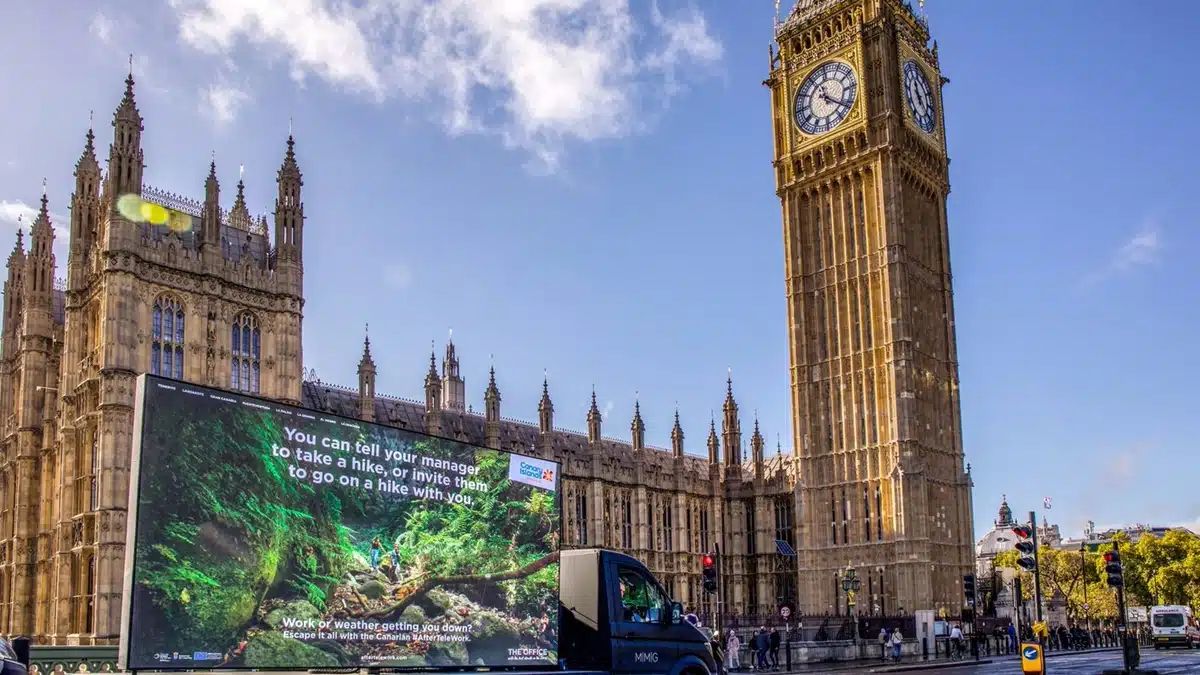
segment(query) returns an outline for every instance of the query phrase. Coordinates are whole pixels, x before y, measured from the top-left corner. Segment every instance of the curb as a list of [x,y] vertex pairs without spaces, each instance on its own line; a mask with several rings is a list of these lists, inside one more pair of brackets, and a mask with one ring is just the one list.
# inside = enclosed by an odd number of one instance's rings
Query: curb
[[983,665],[993,663],[993,659],[978,659],[980,660],[934,661],[924,662],[872,669],[868,672],[873,673],[892,673],[922,670],[930,670],[959,667]]
[[1065,656],[1075,654],[1086,654],[1112,652],[1121,652],[1121,647],[1105,647],[1103,648],[1097,648],[1082,650],[1058,650],[1051,652],[1044,652],[1045,658],[1049,658],[1052,656]]

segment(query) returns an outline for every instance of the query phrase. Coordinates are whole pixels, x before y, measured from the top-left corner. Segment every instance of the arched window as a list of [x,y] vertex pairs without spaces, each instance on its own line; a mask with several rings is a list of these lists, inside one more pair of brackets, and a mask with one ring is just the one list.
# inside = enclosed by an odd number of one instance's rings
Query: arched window
[[251,313],[244,313],[236,317],[231,328],[231,349],[232,357],[230,374],[230,385],[233,390],[254,393],[259,393],[261,338],[260,329],[256,318]]
[[170,296],[160,296],[154,303],[152,315],[152,354],[150,370],[153,374],[182,380],[184,352],[185,317],[182,303]]

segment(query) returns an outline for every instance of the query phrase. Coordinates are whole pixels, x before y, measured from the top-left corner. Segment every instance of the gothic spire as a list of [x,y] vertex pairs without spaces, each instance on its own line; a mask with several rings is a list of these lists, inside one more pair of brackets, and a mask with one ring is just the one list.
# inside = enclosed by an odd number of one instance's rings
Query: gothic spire
[[364,328],[364,340],[362,357],[360,360],[360,370],[370,367],[373,371],[375,366],[370,349],[369,330],[369,324],[366,324]]
[[674,422],[671,434],[672,446],[672,452],[675,457],[682,457],[684,449],[683,447],[684,435],[681,425],[679,415],[678,404],[676,404],[674,415]]
[[239,180],[237,184],[236,191],[235,201],[230,213],[232,219],[246,227],[250,225],[250,217],[245,199],[244,190],[244,166],[239,168]]
[[542,395],[538,404],[539,422],[539,428],[542,433],[549,433],[553,428],[553,414],[554,408],[548,390],[548,374],[544,371]]
[[589,442],[598,443],[601,439],[601,429],[602,417],[597,405],[596,393],[593,385],[591,397],[591,405],[587,417]]
[[645,426],[640,413],[640,403],[635,396],[635,410],[631,424],[632,440],[632,446],[634,450],[640,450],[644,449],[644,438]]
[[10,264],[16,259],[24,256],[24,236],[22,227],[23,225],[20,221],[20,216],[18,216],[18,225],[16,233],[16,239],[13,250],[10,254],[9,259]]
[[501,397],[495,378],[495,374],[494,365],[489,365],[489,382],[484,394],[485,406],[485,418],[487,422],[498,423],[500,418],[499,403],[500,405]]
[[140,135],[143,130],[143,120],[136,106],[133,88],[134,83],[132,71],[125,81],[126,86],[123,98],[114,113],[112,125],[114,130],[113,142],[110,146],[108,170],[108,190],[115,208],[119,196],[126,194],[140,194],[143,165],[143,152],[140,145]]
[[709,461],[715,465],[719,460],[719,439],[715,425],[715,415],[710,413],[710,429],[707,440],[707,445],[709,456]]

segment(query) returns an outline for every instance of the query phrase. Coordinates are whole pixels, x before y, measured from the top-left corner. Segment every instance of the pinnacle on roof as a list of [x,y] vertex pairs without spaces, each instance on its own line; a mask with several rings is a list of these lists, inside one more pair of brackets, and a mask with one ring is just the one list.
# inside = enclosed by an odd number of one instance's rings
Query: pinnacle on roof
[[90,124],[86,135],[85,146],[76,165],[77,172],[85,168],[98,170],[98,162],[95,155],[94,133]]
[[499,399],[500,396],[497,384],[496,385],[494,366],[489,366],[489,380],[488,385],[485,391],[485,399]]
[[20,216],[18,216],[18,225],[16,233],[16,241],[13,249],[10,255],[10,260],[17,257],[24,255],[23,229],[20,220]]
[[436,381],[438,377],[436,365],[436,347],[431,340],[431,352],[429,369],[427,375],[427,382],[431,380]]
[[364,329],[364,342],[362,358],[360,364],[361,365],[369,364],[373,366],[373,360],[370,349],[369,332],[369,324],[365,324]]
[[126,85],[123,97],[114,114],[113,126],[115,127],[118,122],[132,122],[137,124],[140,128],[142,119],[136,105],[134,93],[134,80],[131,67],[130,73],[125,80]]
[[543,391],[538,407],[539,411],[554,408],[548,392],[548,376],[544,372],[543,385]]

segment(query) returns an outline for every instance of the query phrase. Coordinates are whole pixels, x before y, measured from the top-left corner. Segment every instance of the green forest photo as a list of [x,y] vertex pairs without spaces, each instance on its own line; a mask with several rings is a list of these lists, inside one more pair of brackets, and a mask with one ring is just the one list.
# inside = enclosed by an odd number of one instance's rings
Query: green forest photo
[[373,424],[336,419],[298,409],[149,377],[143,381],[142,435],[137,460],[137,510],[127,648],[128,668],[313,668],[347,666],[398,667],[549,665],[557,662],[559,506],[555,464]]

